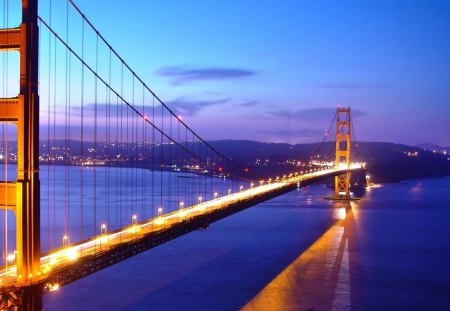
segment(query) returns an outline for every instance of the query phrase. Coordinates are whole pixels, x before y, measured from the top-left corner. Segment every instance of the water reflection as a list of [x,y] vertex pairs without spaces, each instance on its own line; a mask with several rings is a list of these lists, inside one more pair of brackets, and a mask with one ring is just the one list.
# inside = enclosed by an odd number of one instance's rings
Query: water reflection
[[245,311],[262,310],[305,310],[309,308],[316,310],[350,310],[352,306],[351,287],[355,261],[354,257],[357,253],[358,241],[354,223],[354,212],[357,203],[335,203],[333,217],[336,221],[332,227],[327,231],[258,294],[241,309]]

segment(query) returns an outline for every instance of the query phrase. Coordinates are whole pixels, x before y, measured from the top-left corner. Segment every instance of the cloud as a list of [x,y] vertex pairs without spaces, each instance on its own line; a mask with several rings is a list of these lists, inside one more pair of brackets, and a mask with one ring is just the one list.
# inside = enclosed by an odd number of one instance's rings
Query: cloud
[[225,98],[217,100],[201,101],[196,101],[186,100],[183,98],[179,98],[172,101],[167,102],[168,107],[175,111],[175,113],[184,116],[195,116],[203,109],[211,106],[222,105],[229,102],[230,100],[229,98]]
[[[336,112],[336,108],[327,108],[311,108],[299,109],[294,111],[284,110],[272,111],[266,112],[266,116],[273,118],[281,118],[302,119],[316,120],[320,119],[322,120],[325,118],[331,118]],[[355,109],[351,110],[352,117],[362,117],[367,116],[367,112]]]
[[250,101],[242,103],[237,106],[242,107],[248,108],[246,107],[252,107],[254,106],[259,102],[255,100],[252,101]]
[[319,88],[332,89],[363,89],[382,88],[389,86],[385,84],[356,83],[324,83],[326,84],[322,84],[318,85]]
[[218,67],[202,68],[187,68],[179,66],[172,66],[168,67],[164,67],[157,70],[156,73],[161,76],[170,78],[173,85],[185,84],[197,81],[220,80],[226,80],[241,79],[259,74],[257,72],[245,69],[233,68],[222,68]]
[[296,137],[294,138],[301,139],[312,138],[316,139],[323,136],[323,130],[308,128],[302,128],[304,129],[294,130],[285,130],[269,131],[263,130],[265,131],[259,131],[259,133],[273,137],[282,138],[291,138]]

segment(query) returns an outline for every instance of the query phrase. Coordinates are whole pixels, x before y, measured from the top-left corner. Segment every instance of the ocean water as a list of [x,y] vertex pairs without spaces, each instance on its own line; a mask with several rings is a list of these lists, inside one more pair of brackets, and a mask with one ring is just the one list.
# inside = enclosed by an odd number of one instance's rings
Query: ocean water
[[44,297],[45,310],[303,310],[311,307],[317,310],[450,310],[450,177],[436,179],[414,180],[372,188],[364,193],[361,200],[346,206],[324,200],[332,191],[324,185],[315,185],[289,193],[212,224],[208,229],[191,233],[80,280]]

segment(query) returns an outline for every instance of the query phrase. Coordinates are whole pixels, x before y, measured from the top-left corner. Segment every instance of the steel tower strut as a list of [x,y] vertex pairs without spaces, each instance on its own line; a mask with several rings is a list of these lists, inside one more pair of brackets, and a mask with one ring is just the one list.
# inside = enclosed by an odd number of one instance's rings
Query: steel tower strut
[[[351,135],[351,112],[350,108],[343,108],[337,107],[336,132],[336,143],[335,147],[336,151],[336,156],[335,163],[336,167],[344,165],[348,168],[350,168]],[[334,197],[337,199],[350,199],[350,194],[349,190],[350,184],[350,173],[349,172],[335,177],[335,193]]]
[[16,218],[16,251],[17,285],[22,288],[21,306],[22,310],[42,310],[42,299],[40,263],[40,197],[39,174],[39,106],[38,83],[38,64],[39,34],[37,22],[38,12],[38,0],[22,0],[22,22],[18,28],[0,30],[0,51],[18,51],[20,55],[20,92],[16,98],[0,99],[0,122],[14,123],[17,127],[17,180],[15,184],[2,182],[0,188],[0,207],[14,210]]

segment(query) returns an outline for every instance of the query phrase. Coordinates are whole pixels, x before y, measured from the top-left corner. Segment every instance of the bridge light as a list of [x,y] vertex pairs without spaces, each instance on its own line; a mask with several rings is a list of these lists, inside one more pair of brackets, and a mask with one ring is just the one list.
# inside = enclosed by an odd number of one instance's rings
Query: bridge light
[[66,255],[67,259],[71,260],[72,261],[76,260],[78,257],[78,255],[75,248],[69,248],[68,250],[67,248]]
[[202,200],[202,196],[199,196],[198,199],[198,204],[201,204]]
[[232,190],[230,189],[228,189],[228,195],[230,195]]
[[69,239],[67,235],[64,235],[62,240],[62,244],[64,248],[66,246],[69,244]]
[[182,210],[184,206],[184,202],[182,200],[179,204],[179,209]]
[[135,213],[132,217],[132,224],[136,224],[137,220],[137,216]]
[[9,261],[10,263],[11,264],[15,263],[17,255],[17,251],[15,250],[14,252],[8,255],[6,259],[8,263]]
[[218,193],[216,192],[214,192],[214,199],[216,199],[218,195]]
[[163,211],[162,207],[159,207],[158,210],[158,216],[161,217],[162,215],[162,211]]
[[240,189],[241,192],[243,190],[243,186],[241,184]]
[[254,185],[253,181],[252,183],[251,181],[250,188],[252,189]]
[[102,224],[100,228],[101,230],[100,234],[106,234],[107,230],[106,229],[106,224]]

